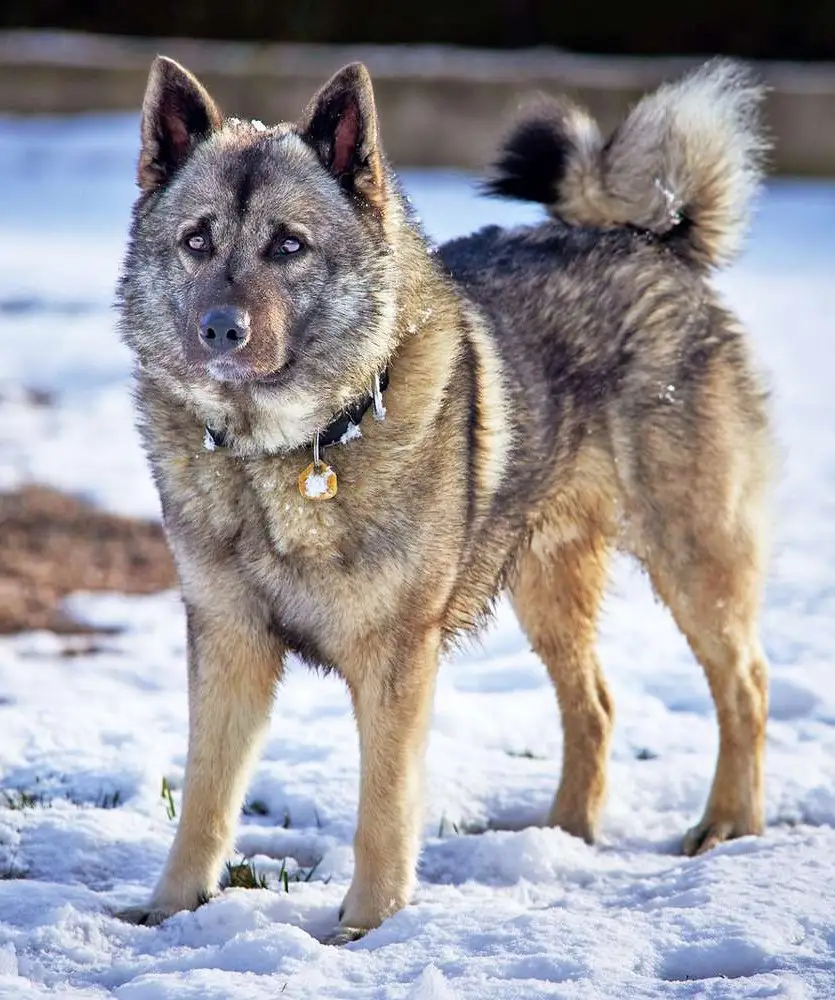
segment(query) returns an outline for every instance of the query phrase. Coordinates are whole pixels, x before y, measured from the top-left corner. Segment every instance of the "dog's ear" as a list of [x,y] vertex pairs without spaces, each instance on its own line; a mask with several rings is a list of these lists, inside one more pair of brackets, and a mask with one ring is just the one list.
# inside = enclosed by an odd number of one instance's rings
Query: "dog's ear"
[[196,78],[176,62],[166,57],[158,56],[152,65],[143,102],[141,129],[141,149],[138,170],[138,185],[145,191],[153,190],[165,184],[181,166],[195,145],[219,127],[222,121],[222,115],[212,99]]
[[322,163],[347,191],[358,195],[370,204],[381,207],[384,197],[384,171],[377,131],[377,119],[371,79],[363,63],[353,63],[344,67],[320,90],[307,107],[298,126],[303,139],[313,147]]

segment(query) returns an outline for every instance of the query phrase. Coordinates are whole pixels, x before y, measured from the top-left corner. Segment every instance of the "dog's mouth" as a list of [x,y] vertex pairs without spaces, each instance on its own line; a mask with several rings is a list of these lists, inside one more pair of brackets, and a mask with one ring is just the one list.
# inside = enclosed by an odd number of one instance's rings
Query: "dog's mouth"
[[205,366],[205,370],[215,381],[234,386],[274,386],[286,381],[288,371],[293,363],[293,358],[287,358],[281,366],[271,371],[266,372],[255,370],[249,366],[226,358],[219,358],[208,361]]

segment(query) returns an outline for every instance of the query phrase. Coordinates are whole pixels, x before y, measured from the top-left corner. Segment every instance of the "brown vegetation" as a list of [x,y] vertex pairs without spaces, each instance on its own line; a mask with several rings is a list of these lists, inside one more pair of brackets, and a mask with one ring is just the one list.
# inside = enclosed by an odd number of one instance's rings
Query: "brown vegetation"
[[114,591],[131,594],[147,594],[175,586],[175,573],[160,525],[105,513],[83,500],[43,486],[28,485],[12,493],[0,494],[0,635],[41,628],[64,634],[91,632],[91,627],[73,620],[61,606],[62,599],[73,591]]

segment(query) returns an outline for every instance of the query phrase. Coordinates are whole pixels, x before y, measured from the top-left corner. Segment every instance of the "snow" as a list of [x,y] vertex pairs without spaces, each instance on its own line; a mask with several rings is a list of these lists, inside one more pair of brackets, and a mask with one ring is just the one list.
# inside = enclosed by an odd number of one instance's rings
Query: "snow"
[[315,461],[303,471],[301,483],[301,489],[304,496],[309,499],[328,499],[336,494],[336,475],[330,466]]
[[359,425],[349,421],[345,431],[339,439],[337,443],[341,445],[347,444],[354,440],[362,438],[362,433],[361,428]]
[[[415,902],[362,940],[339,949],[323,945],[350,880],[358,777],[356,733],[347,695],[337,679],[317,677],[296,663],[278,695],[270,737],[253,778],[237,847],[267,879],[271,890],[231,889],[195,913],[179,914],[157,929],[124,925],[109,912],[144,901],[158,875],[175,828],[159,790],[166,777],[179,812],[187,723],[182,609],[175,593],[129,599],[116,595],[75,595],[72,610],[101,626],[123,626],[93,655],[44,633],[0,640],[0,786],[19,808],[0,808],[0,873],[26,878],[0,878],[0,998],[159,1000],[166,998],[407,998],[411,1000],[515,1000],[519,998],[826,998],[835,995],[835,584],[835,403],[831,383],[835,351],[835,185],[780,181],[766,192],[745,258],[718,282],[747,323],[772,383],[783,473],[775,505],[775,552],[763,616],[764,640],[773,670],[767,765],[767,832],[689,860],[676,853],[683,832],[701,814],[713,769],[718,737],[707,686],[679,633],[631,563],[618,561],[601,630],[601,656],[617,705],[610,788],[600,843],[591,847],[556,830],[522,827],[545,813],[557,784],[562,741],[555,700],[544,672],[504,604],[487,635],[442,666],[429,747],[425,841]],[[114,333],[113,289],[133,191],[136,121],[128,116],[0,122],[0,332],[6,345],[0,370],[0,489],[36,479],[92,497],[108,509],[157,517],[158,505],[135,433],[127,377],[129,359]],[[406,186],[429,232],[439,241],[489,221],[513,223],[536,218],[535,209],[476,199],[468,178],[452,173],[405,173]],[[55,408],[33,405],[19,385],[55,392]]]

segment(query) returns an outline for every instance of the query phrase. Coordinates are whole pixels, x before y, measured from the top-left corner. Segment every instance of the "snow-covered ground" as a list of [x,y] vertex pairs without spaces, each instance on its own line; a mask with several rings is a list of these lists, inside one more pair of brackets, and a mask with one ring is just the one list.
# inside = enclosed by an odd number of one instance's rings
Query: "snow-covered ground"
[[[718,741],[705,680],[667,614],[629,563],[618,563],[602,627],[601,654],[619,709],[601,843],[591,848],[559,831],[519,827],[545,812],[558,780],[562,737],[550,684],[504,605],[482,644],[454,658],[441,671],[428,756],[428,799],[419,888],[413,905],[358,942],[339,949],[322,945],[349,880],[357,785],[357,737],[341,683],[293,668],[277,699],[271,736],[255,774],[237,845],[269,882],[271,891],[236,889],[156,930],[121,924],[108,911],[144,900],[159,871],[175,828],[159,790],[165,776],[178,809],[186,742],[184,628],[176,594],[131,600],[112,595],[73,597],[75,609],[95,623],[126,626],[98,654],[67,657],[55,637],[36,633],[0,641],[0,785],[19,808],[0,808],[0,998],[96,998],[410,998],[416,1000],[542,998],[832,998],[835,994],[835,323],[835,186],[779,182],[767,190],[745,259],[721,280],[722,289],[750,326],[759,356],[771,375],[784,470],[775,506],[775,554],[762,623],[773,672],[767,767],[768,830],[764,838],[737,841],[691,861],[677,854],[679,838],[704,806]],[[110,304],[133,192],[136,120],[125,118],[0,123],[0,489],[35,479],[88,495],[112,510],[156,516],[156,501],[133,428],[125,350],[117,343]],[[433,237],[441,240],[488,221],[525,221],[534,210],[475,199],[466,177],[407,172],[407,186]],[[57,391],[55,408],[34,408],[13,391],[17,384]]]

